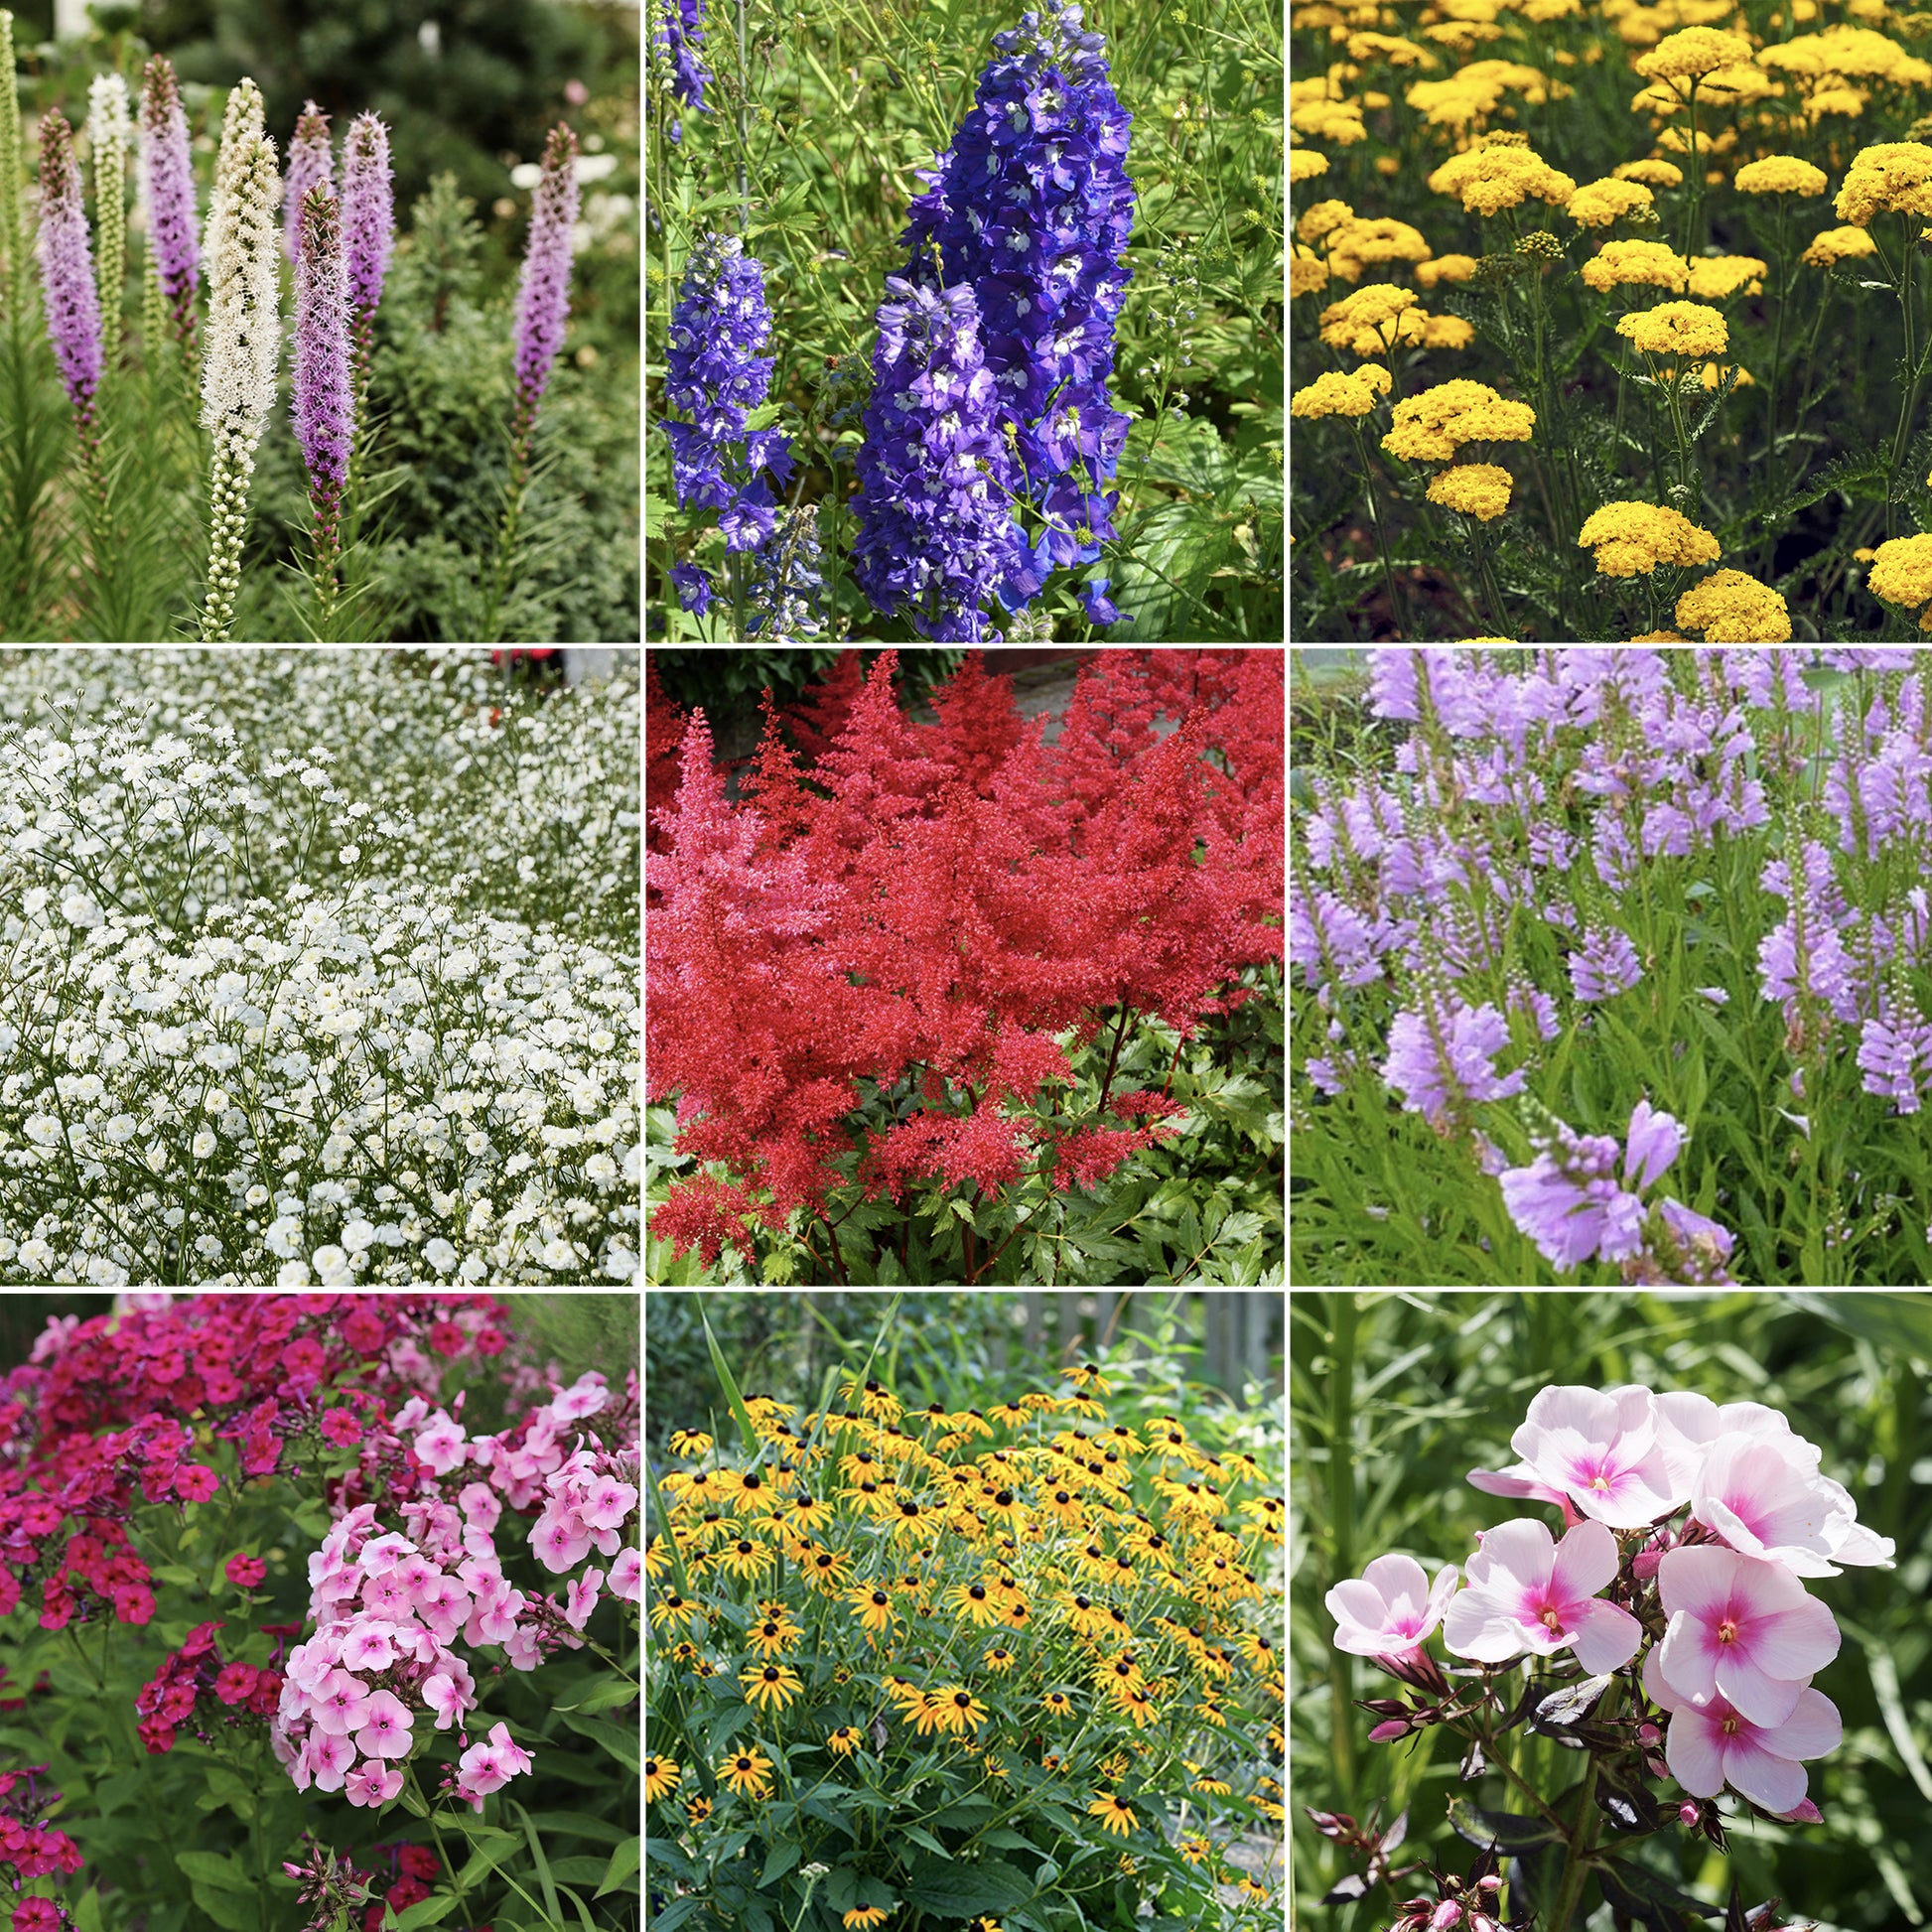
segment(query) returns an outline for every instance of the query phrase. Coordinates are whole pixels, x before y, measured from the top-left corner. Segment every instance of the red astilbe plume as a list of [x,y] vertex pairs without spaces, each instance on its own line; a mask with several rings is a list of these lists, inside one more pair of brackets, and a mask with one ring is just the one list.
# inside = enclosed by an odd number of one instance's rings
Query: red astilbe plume
[[990,797],[993,778],[1019,747],[1026,732],[1016,709],[1011,678],[986,673],[981,652],[970,649],[948,687],[933,693],[935,757],[941,758],[978,796]]
[[860,650],[848,647],[822,679],[810,685],[785,715],[793,746],[802,758],[814,761],[825,753],[843,730],[860,695],[865,678]]
[[[685,715],[664,694],[654,667],[647,660],[645,730],[646,773],[645,792],[646,814],[646,849],[655,852],[669,851],[668,840],[657,828],[658,814],[669,810],[674,800],[679,779],[679,753],[686,725]],[[657,901],[655,890],[646,884],[646,907],[653,908]]]

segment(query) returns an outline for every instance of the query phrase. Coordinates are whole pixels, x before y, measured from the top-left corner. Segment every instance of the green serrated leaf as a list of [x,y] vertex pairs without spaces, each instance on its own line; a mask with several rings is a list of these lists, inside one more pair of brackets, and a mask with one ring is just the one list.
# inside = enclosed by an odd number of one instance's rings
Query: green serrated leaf
[[971,1206],[962,1200],[956,1198],[948,1201],[948,1205],[954,1215],[969,1226],[976,1226]]

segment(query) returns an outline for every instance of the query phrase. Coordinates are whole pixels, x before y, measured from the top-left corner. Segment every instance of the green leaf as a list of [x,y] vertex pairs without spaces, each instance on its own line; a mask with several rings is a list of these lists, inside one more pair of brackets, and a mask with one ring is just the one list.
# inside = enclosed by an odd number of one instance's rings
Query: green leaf
[[985,1860],[975,1864],[963,1864],[946,1859],[917,1861],[903,1894],[908,1902],[935,1916],[966,1918],[978,1913],[992,1915],[1013,1911],[1035,1894],[1033,1882],[1015,1866],[1000,1860]]
[[969,1226],[976,1226],[971,1206],[965,1201],[955,1198],[947,1202],[952,1213]]
[[237,1858],[229,1855],[191,1850],[176,1853],[176,1864],[192,1881],[219,1889],[254,1893],[255,1883]]
[[561,1712],[564,1721],[573,1730],[599,1744],[611,1755],[633,1773],[641,1769],[641,1754],[636,1733],[606,1721],[582,1717],[577,1712]]
[[[700,1316],[714,1368],[739,1426],[746,1450],[756,1457],[759,1448],[759,1439],[734,1378],[701,1306]],[[631,1769],[638,1768],[633,1760]]]
[[920,1827],[907,1825],[900,1828],[900,1834],[943,1859],[950,1856],[945,1845]]
[[773,1846],[768,1853],[759,1881],[759,1890],[766,1890],[779,1878],[786,1874],[798,1863],[802,1848],[796,1839]]
[[1452,1794],[1448,1801],[1450,1825],[1468,1843],[1483,1847],[1495,1844],[1503,1854],[1514,1854],[1553,1842],[1559,1837],[1557,1828],[1538,1817],[1502,1812],[1486,1811],[1464,1803]]
[[456,1892],[436,1894],[414,1903],[392,1919],[398,1932],[412,1932],[415,1927],[438,1924],[458,1908],[461,1900]]
[[637,1835],[633,1835],[613,1851],[602,1880],[595,1895],[600,1897],[621,1886],[639,1867],[641,1841]]
[[574,1704],[556,1707],[561,1712],[573,1711],[592,1714],[631,1704],[638,1699],[640,1692],[636,1685],[621,1680],[596,1683]]

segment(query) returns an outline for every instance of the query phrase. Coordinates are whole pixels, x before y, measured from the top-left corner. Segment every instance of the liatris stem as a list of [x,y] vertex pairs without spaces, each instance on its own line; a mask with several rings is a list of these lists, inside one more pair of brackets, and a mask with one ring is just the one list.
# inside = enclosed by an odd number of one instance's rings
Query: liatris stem
[[320,641],[335,641],[332,634],[340,589],[338,566],[342,496],[347,482],[353,426],[348,337],[348,296],[339,205],[326,181],[315,181],[303,198],[296,283],[296,329],[293,416],[308,475],[314,523],[314,582],[317,599],[317,634]]
[[142,277],[141,349],[142,366],[151,379],[159,373],[161,349],[169,332],[167,301],[161,287],[158,263],[151,242],[146,253],[146,268]]
[[201,641],[222,641],[230,632],[238,588],[253,450],[275,398],[279,345],[279,284],[274,209],[280,187],[274,143],[258,133],[260,116],[236,115],[230,95],[233,149],[224,142],[209,225],[210,296],[201,421],[212,434],[207,591],[202,618]]
[[540,402],[556,355],[563,343],[568,316],[572,234],[578,207],[578,187],[575,174],[576,136],[561,122],[550,131],[534,196],[524,263],[516,299],[515,357],[516,390],[510,436],[510,470],[495,554],[485,574],[483,641],[495,641],[498,614],[508,588],[524,493],[528,484],[531,443]]
[[0,291],[11,302],[11,288],[25,272],[20,230],[20,197],[21,143],[18,96],[13,77],[15,72],[13,13],[0,8],[0,76],[6,83],[0,86]]
[[[173,68],[164,56],[154,56],[147,65],[141,100],[141,180],[148,219],[148,243],[159,289],[171,307],[173,331],[181,345],[191,387],[198,383],[195,301],[199,278],[196,200],[189,132]],[[149,337],[149,353],[158,352],[159,333]],[[231,106],[242,90],[230,96]]]
[[90,86],[89,134],[94,173],[96,222],[99,235],[98,294],[103,330],[106,368],[118,362],[122,334],[121,317],[126,235],[125,185],[127,156],[133,140],[126,84],[118,73],[97,74]]

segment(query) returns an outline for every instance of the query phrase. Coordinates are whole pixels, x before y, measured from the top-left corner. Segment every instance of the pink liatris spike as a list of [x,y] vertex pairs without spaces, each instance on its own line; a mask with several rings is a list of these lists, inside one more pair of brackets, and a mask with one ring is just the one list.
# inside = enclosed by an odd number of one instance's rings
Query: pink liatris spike
[[42,268],[44,306],[50,338],[83,445],[92,446],[95,396],[102,370],[100,315],[79,171],[69,124],[59,111],[44,115],[40,124],[42,198],[37,254]]
[[572,233],[578,210],[578,188],[574,166],[577,150],[575,133],[561,122],[550,131],[535,193],[523,268],[516,300],[515,356],[517,422],[525,430],[533,422],[556,355],[562,345],[568,315]]

